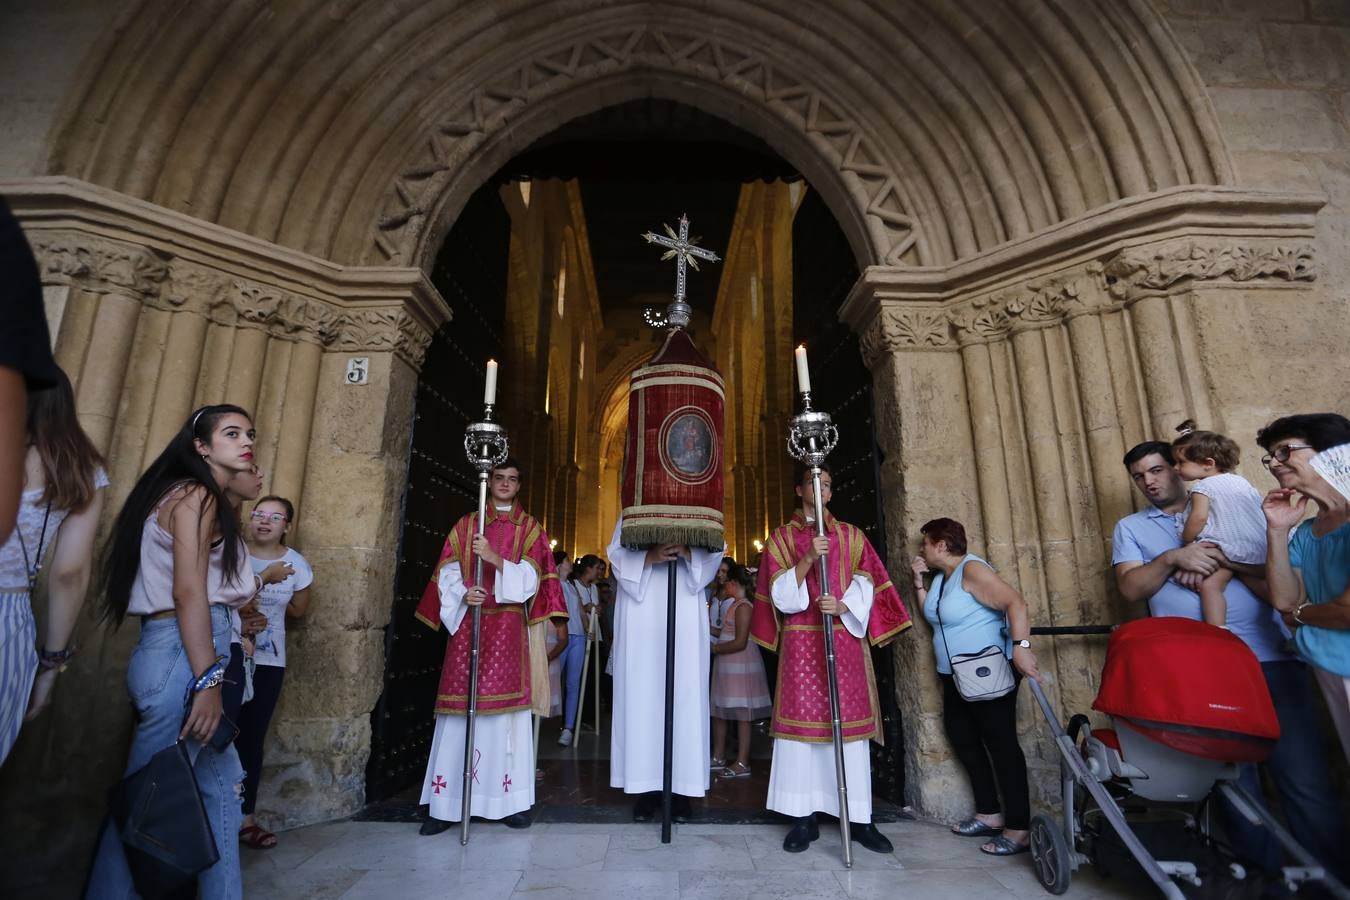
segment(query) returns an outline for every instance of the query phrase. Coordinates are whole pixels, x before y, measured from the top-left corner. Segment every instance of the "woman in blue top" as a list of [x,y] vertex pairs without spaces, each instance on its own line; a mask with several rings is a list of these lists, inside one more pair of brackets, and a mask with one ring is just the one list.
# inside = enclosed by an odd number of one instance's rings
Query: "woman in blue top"
[[[1265,568],[1272,602],[1293,632],[1299,655],[1313,666],[1313,672],[1323,693],[1346,758],[1350,761],[1350,500],[1318,473],[1311,463],[1318,453],[1350,443],[1350,419],[1335,413],[1292,415],[1277,419],[1259,432],[1256,439],[1269,453],[1262,460],[1280,485],[1262,503],[1267,522],[1268,555]],[[1310,499],[1316,507],[1316,516],[1305,521]]]
[[[970,779],[976,807],[975,814],[951,828],[961,836],[992,836],[980,849],[989,855],[1006,856],[1027,851],[1030,810],[1026,763],[1016,735],[1016,688],[995,700],[967,701],[957,690],[951,672],[951,658],[999,645],[1022,676],[1038,677],[1037,661],[1030,649],[1028,607],[1020,593],[1000,578],[984,559],[968,554],[965,527],[950,518],[939,518],[924,524],[921,554],[913,560],[914,585],[923,614],[934,629],[934,651],[944,693],[944,724],[955,753]],[[923,574],[936,571],[931,588],[924,588]]]

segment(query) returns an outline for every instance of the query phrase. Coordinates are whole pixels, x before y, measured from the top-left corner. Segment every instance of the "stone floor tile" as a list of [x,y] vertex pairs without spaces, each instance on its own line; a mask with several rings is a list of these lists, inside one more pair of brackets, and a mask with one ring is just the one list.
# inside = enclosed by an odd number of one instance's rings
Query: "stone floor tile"
[[342,867],[331,867],[323,869],[280,871],[262,871],[254,869],[243,872],[244,896],[252,900],[333,900],[340,897],[365,875],[366,871]]
[[1015,894],[987,873],[979,870],[950,868],[938,870],[900,870],[894,871],[840,870],[832,874],[850,900],[894,900],[905,897],[927,900],[970,900],[977,897],[983,900],[1013,900]]
[[680,872],[680,900],[844,900],[846,895],[831,873],[826,871],[801,871],[772,873],[757,872]]
[[660,843],[660,827],[645,826],[638,830],[628,830],[614,834],[611,838],[604,865],[605,871],[645,871],[649,870],[670,871],[751,871],[753,867],[743,834],[681,835],[669,844]]
[[509,900],[523,874],[520,870],[475,871],[469,872],[428,869],[405,870],[386,869],[368,871],[342,896],[342,900],[388,900],[392,898],[417,898],[470,897],[474,900]]
[[557,871],[538,869],[525,872],[511,897],[521,900],[603,900],[662,900],[679,896],[679,873],[675,871],[603,871],[599,872]]

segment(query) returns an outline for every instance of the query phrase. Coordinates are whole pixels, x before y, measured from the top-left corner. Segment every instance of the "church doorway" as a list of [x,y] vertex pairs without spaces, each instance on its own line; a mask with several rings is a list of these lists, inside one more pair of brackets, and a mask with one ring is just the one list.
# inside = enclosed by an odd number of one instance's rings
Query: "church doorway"
[[[792,467],[783,439],[796,402],[790,349],[801,341],[810,345],[815,403],[835,415],[841,440],[830,460],[835,473],[834,512],[863,528],[883,555],[886,545],[878,475],[880,456],[873,428],[871,381],[854,335],[836,313],[859,274],[853,249],[819,192],[760,139],[698,109],[672,101],[644,98],[575,119],[518,154],[471,196],[438,252],[430,277],[452,309],[453,319],[435,335],[419,379],[396,592],[386,638],[383,692],[372,716],[366,799],[384,808],[405,808],[417,800],[432,736],[432,709],[445,646],[445,631],[433,632],[413,616],[448,529],[476,504],[476,477],[464,459],[463,427],[481,414],[482,370],[489,357],[501,363],[498,411],[526,475],[520,499],[570,558],[604,553],[616,518],[629,373],[656,350],[662,333],[644,324],[643,310],[667,303],[675,274],[639,236],[688,214],[694,233],[724,261],[690,274],[691,335],[726,378],[725,478],[728,555],[750,563],[768,531],[791,515]],[[629,803],[608,786],[609,680],[602,672],[609,645],[602,643],[597,662],[587,686],[582,724],[571,746],[558,745],[562,717],[541,721],[536,813],[544,821],[626,818]],[[886,726],[885,747],[873,746],[874,795],[882,802],[903,804],[903,752],[889,650],[875,664]],[[767,722],[754,729],[752,778],[715,783],[705,806],[710,815],[742,821],[762,813],[769,766]],[[777,660],[765,655],[771,683]]]

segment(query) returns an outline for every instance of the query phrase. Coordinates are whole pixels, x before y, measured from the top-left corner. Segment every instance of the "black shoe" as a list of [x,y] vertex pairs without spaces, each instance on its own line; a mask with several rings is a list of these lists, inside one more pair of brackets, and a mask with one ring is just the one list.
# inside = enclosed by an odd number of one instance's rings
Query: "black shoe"
[[855,824],[850,824],[850,838],[866,848],[876,853],[892,853],[894,848],[891,841],[871,823],[863,825]]
[[796,823],[786,836],[783,845],[784,850],[791,853],[796,853],[805,851],[811,843],[819,838],[819,831],[814,814],[809,816],[796,819]]
[[507,816],[500,820],[502,824],[509,828],[516,829],[522,829],[529,828],[532,823],[530,815],[528,811],[523,811]]
[[651,821],[661,800],[661,795],[657,793],[646,793],[639,796],[634,807],[633,816],[634,822],[643,823]]
[[692,810],[690,800],[687,796],[677,795],[672,795],[672,821],[681,824],[687,823],[692,816]]
[[448,829],[454,824],[452,822],[429,817],[422,825],[419,830],[419,835],[428,836],[439,834]]

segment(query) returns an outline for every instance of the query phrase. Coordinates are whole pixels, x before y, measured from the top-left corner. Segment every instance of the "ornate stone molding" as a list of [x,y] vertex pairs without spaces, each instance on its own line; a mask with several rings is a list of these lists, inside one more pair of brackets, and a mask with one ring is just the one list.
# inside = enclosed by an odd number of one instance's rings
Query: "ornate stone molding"
[[969,345],[1003,340],[1020,331],[1061,325],[1074,317],[1121,309],[1143,297],[1192,289],[1197,283],[1238,285],[1246,287],[1269,285],[1303,286],[1317,278],[1313,246],[1310,242],[1243,236],[1174,239],[1120,248],[1050,266],[1009,271],[983,281],[984,289],[966,290],[953,286],[941,270],[870,269],[857,284],[842,313],[859,330],[862,354],[870,367],[889,353],[905,351],[954,351]]
[[144,299],[158,293],[169,272],[170,254],[138,245],[100,239],[72,236],[43,237],[32,242],[33,251],[39,263],[43,283],[67,284],[79,283],[81,287],[95,293],[115,293]]
[[871,136],[824,89],[803,79],[799,68],[777,64],[766,54],[726,36],[702,34],[674,27],[638,24],[599,34],[591,34],[540,50],[487,82],[436,124],[421,153],[393,180],[373,237],[380,254],[392,263],[411,264],[408,255],[418,242],[428,214],[465,152],[490,135],[508,127],[527,105],[541,102],[577,84],[631,70],[655,70],[716,82],[772,111],[826,153],[845,180],[860,187],[860,211],[875,224],[878,258],[895,266],[916,241],[915,225],[903,192],[903,182],[891,161]]
[[956,333],[960,346],[1003,339],[1018,331],[1058,324],[1077,314],[1090,311],[1094,307],[1087,299],[1092,290],[1083,283],[1086,272],[1029,283],[1022,287],[977,297],[967,303],[948,308],[947,316]]
[[31,239],[44,283],[74,285],[91,292],[125,294],[152,308],[193,313],[221,326],[257,328],[279,338],[306,342],[341,351],[394,352],[415,368],[421,368],[432,334],[396,300],[383,305],[344,310],[341,304],[234,274],[149,247],[77,233],[51,233]]
[[1101,276],[1111,295],[1117,299],[1129,301],[1145,295],[1168,291],[1183,283],[1198,281],[1225,281],[1235,283],[1267,281],[1286,282],[1311,281],[1316,278],[1313,244],[1309,243],[1260,242],[1256,243],[1186,241],[1178,243],[1134,248],[1118,253],[1101,263]]

